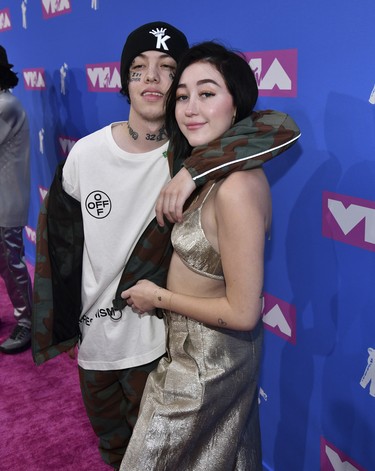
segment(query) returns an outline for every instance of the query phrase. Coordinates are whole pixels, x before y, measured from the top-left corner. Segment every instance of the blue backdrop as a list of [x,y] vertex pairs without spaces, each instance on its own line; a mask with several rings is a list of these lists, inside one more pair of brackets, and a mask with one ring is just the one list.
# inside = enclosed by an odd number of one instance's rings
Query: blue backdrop
[[20,84],[14,91],[24,104],[30,119],[32,150],[32,198],[29,221],[25,232],[27,255],[32,262],[35,258],[35,231],[40,203],[51,182],[56,164],[64,158],[77,139],[111,122],[127,118],[128,104],[118,93],[119,80],[118,65],[123,44],[128,33],[142,23],[158,20],[168,21],[184,31],[192,44],[202,40],[216,39],[244,52],[256,73],[261,93],[257,109],[273,108],[287,112],[296,120],[302,131],[301,141],[287,153],[268,163],[265,168],[271,184],[274,204],[274,219],[271,239],[267,242],[264,321],[266,332],[260,396],[265,469],[279,471],[371,471],[375,470],[375,291],[372,284],[375,277],[375,126],[375,48],[374,33],[375,5],[373,0],[322,1],[270,0],[262,2],[233,0],[229,2],[192,0],[183,3],[174,0],[131,2],[120,0],[0,0],[0,41],[20,78]]

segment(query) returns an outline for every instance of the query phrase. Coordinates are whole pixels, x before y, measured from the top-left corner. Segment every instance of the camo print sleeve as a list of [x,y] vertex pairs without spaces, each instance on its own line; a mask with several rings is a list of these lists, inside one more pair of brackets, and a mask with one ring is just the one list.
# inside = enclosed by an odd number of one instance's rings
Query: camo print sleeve
[[79,203],[63,192],[61,185],[61,166],[57,172],[51,187],[42,204],[39,215],[36,240],[36,256],[33,299],[32,326],[32,351],[34,362],[38,365],[68,350],[77,343],[79,335],[78,323],[81,301],[80,297],[82,252],[83,242],[83,229]]
[[54,344],[53,337],[54,323],[54,319],[51,268],[48,246],[47,223],[47,208],[49,195],[47,194],[41,207],[38,220],[36,239],[36,256],[33,299],[32,324],[32,353],[35,364],[39,365],[65,351],[76,344],[77,339],[60,344]]
[[[290,148],[298,139],[301,134],[297,125],[291,117],[284,113],[272,110],[253,112],[251,119],[247,119],[246,129],[242,124],[245,120],[238,123],[232,128],[237,130],[234,136],[224,146],[222,138],[207,146],[200,146],[194,149],[191,156],[184,161],[184,165],[190,173],[198,187],[203,185],[209,180],[219,179],[235,171],[248,170],[259,166]],[[242,139],[242,134],[247,137]]]
[[171,227],[167,222],[164,227],[160,227],[157,222],[155,217],[146,229],[139,240],[128,261],[120,281],[113,304],[115,310],[120,310],[124,308],[127,303],[121,297],[121,292],[129,288],[141,279],[147,279],[155,283],[160,286],[165,286],[170,260],[172,253],[172,246],[170,242],[170,237]]

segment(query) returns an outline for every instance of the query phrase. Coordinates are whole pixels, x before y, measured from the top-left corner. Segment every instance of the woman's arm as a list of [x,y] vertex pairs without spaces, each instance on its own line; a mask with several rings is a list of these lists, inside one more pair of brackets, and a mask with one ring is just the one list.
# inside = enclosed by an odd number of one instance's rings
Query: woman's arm
[[[238,129],[231,139],[236,140],[236,133],[241,134],[243,123],[247,122],[246,135],[240,137],[246,139],[247,143],[246,147],[240,146],[236,147],[232,142],[227,147],[226,152],[219,152],[220,139],[208,146],[200,146],[193,150],[192,154],[179,164],[184,166],[168,184],[162,190],[156,203],[156,215],[159,225],[164,226],[164,218],[173,223],[182,221],[183,206],[186,200],[197,187],[202,187],[208,180],[218,180],[238,171],[248,170],[258,167],[292,147],[297,141],[301,134],[297,125],[289,115],[275,110],[266,110],[264,111],[254,111],[249,118],[236,124],[234,129]],[[175,170],[180,167],[175,163]],[[216,148],[213,152],[212,145]],[[230,147],[232,152],[227,152]]]
[[143,312],[155,307],[174,311],[210,325],[238,330],[250,330],[255,327],[260,317],[262,300],[261,295],[263,283],[264,251],[265,234],[269,228],[271,217],[271,196],[266,178],[261,170],[236,173],[227,178],[220,187],[215,198],[215,208],[218,231],[218,240],[226,286],[226,295],[219,298],[209,298],[184,295],[161,288],[145,280],[140,281],[137,285],[124,292],[123,297],[137,309]]

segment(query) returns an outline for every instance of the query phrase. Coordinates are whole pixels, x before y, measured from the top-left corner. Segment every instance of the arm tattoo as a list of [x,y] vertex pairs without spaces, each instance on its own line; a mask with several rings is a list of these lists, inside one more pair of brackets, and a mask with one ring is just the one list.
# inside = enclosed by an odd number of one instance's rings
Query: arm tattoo
[[218,324],[220,327],[224,327],[228,325],[227,324],[223,319],[219,318],[218,320]]

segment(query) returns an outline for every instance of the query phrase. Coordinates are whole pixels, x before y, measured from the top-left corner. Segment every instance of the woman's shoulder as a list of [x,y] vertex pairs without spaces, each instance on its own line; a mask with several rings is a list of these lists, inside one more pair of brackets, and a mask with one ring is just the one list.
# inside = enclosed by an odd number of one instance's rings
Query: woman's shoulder
[[267,178],[264,172],[261,168],[257,168],[251,170],[235,172],[230,175],[222,181],[218,190],[218,195],[227,198],[228,196],[240,198],[246,196],[251,197],[255,194],[265,196],[269,194],[270,190]]
[[227,177],[221,184],[216,193],[215,204],[217,214],[221,214],[224,219],[232,220],[234,216],[244,218],[245,213],[249,219],[255,220],[257,217],[261,217],[264,222],[265,231],[269,230],[272,217],[272,201],[270,188],[266,176],[261,168],[247,171],[236,172]]

